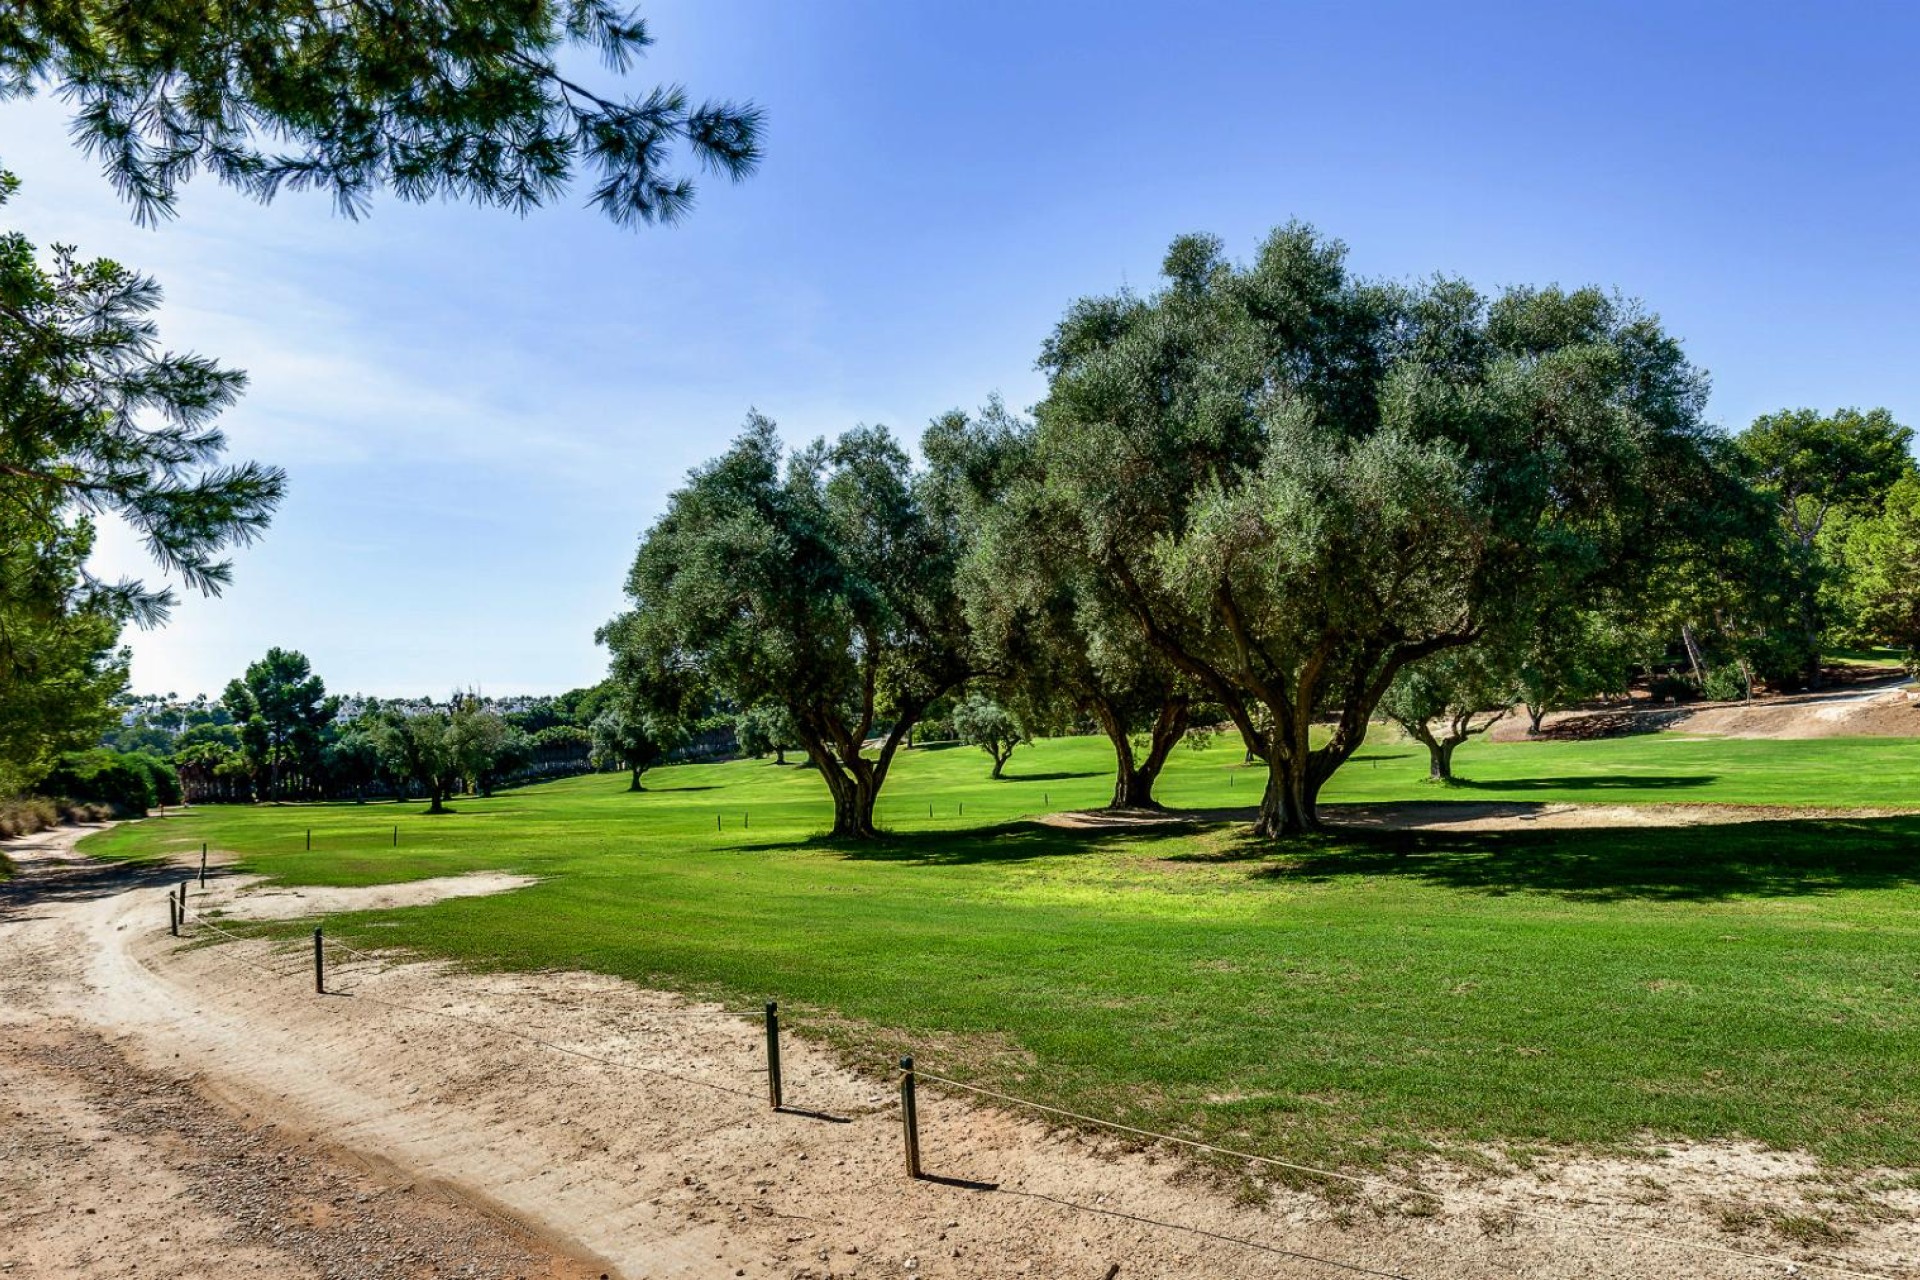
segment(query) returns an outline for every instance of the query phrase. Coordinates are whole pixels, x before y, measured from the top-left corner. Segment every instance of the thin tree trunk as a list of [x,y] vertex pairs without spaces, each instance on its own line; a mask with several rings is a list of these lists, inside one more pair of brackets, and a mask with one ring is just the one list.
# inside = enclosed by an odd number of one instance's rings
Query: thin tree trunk
[[629,792],[638,792],[644,790],[641,780],[643,770],[635,768],[630,770],[630,781]]
[[1547,709],[1544,704],[1529,704],[1525,707],[1529,722],[1529,736],[1536,736],[1540,733],[1542,721]]
[[995,780],[1002,780],[1004,767],[1011,754],[1011,750],[1004,752],[994,750],[990,751],[993,761],[990,777]]

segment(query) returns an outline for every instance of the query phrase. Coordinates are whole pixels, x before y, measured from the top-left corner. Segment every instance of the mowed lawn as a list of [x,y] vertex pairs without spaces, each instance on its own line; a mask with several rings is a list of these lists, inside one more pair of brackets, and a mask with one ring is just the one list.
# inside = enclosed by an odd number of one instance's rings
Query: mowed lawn
[[[362,884],[497,867],[546,877],[520,893],[331,919],[327,926],[357,943],[399,944],[484,967],[590,969],[743,1004],[777,996],[797,1032],[825,1037],[875,1072],[908,1050],[926,1067],[1069,1108],[1293,1158],[1369,1166],[1483,1142],[1515,1150],[1559,1141],[1615,1148],[1684,1137],[1746,1137],[1853,1165],[1920,1166],[1920,816],[1444,837],[1329,836],[1273,848],[1226,822],[1175,831],[1075,832],[1026,821],[1022,815],[1103,804],[1111,788],[1104,742],[1070,738],[1021,749],[998,784],[971,748],[919,749],[903,756],[881,802],[892,836],[867,848],[824,842],[825,790],[808,770],[764,761],[659,769],[632,795],[622,775],[590,776],[452,804],[457,813],[428,818],[421,802],[206,808],[93,836],[89,851],[126,858],[197,849],[203,840],[288,883]],[[1660,735],[1586,744],[1470,744],[1457,761],[1470,785],[1442,790],[1423,783],[1424,753],[1401,744],[1370,745],[1334,781],[1328,800],[1699,802],[1809,806],[1920,805],[1920,741],[1727,741]],[[1179,807],[1252,803],[1262,776],[1224,745],[1176,755],[1161,795]]]

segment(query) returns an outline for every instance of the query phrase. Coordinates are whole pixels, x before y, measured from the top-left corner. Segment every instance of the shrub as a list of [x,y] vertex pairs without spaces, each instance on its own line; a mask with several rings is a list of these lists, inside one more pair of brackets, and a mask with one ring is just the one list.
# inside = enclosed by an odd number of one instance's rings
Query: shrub
[[0,800],[0,839],[9,839],[34,833],[56,825],[62,815],[52,800],[36,796]]
[[177,776],[167,763],[144,753],[119,753],[103,748],[63,755],[38,789],[46,795],[57,796],[73,804],[104,806],[121,816],[139,816],[158,803],[178,803],[180,792]]
[[1708,671],[1702,684],[1702,694],[1706,699],[1714,701],[1736,701],[1744,699],[1747,695],[1746,681],[1740,668],[1732,664],[1724,664]]

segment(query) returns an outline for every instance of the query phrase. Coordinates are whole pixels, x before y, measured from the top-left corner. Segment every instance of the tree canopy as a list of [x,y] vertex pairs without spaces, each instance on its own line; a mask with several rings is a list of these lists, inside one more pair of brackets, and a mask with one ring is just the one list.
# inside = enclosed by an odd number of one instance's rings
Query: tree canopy
[[310,774],[319,771],[325,731],[337,714],[338,701],[327,696],[323,680],[313,673],[305,654],[275,647],[228,685],[222,698],[238,729],[242,743],[256,764],[268,773],[268,799],[280,799],[283,775],[290,772]]
[[[1560,597],[1616,576],[1664,507],[1687,498],[1679,479],[1698,466],[1707,429],[1700,419],[1707,384],[1652,316],[1599,290],[1511,289],[1491,300],[1453,279],[1415,286],[1362,281],[1346,271],[1344,247],[1297,223],[1273,233],[1250,265],[1235,266],[1207,236],[1178,239],[1165,259],[1166,287],[1147,299],[1124,293],[1077,302],[1045,346],[1049,394],[1038,410],[1039,495],[1155,648],[1224,709],[1271,773],[1256,829],[1269,835],[1315,827],[1318,789],[1362,742],[1375,707],[1403,666],[1477,640],[1492,619],[1531,610],[1548,583]],[[1317,745],[1310,730],[1324,716],[1332,729]]]
[[864,427],[786,454],[772,422],[756,414],[729,452],[693,472],[643,539],[626,584],[632,608],[600,630],[618,668],[648,671],[649,678],[707,689],[737,706],[780,705],[835,799],[834,834],[861,837],[874,834],[873,807],[896,751],[930,704],[968,675],[964,623],[953,584],[959,553],[957,525],[942,515],[936,493],[885,429]]
[[[256,463],[224,464],[225,437],[212,423],[243,389],[245,376],[199,356],[164,350],[153,318],[162,298],[156,283],[109,260],[82,261],[69,246],[56,246],[46,266],[26,237],[11,231],[0,238],[0,472],[0,496],[41,541],[56,541],[72,515],[115,514],[140,535],[158,567],[204,593],[215,594],[231,580],[231,564],[219,552],[250,541],[264,529],[284,490],[284,474]],[[161,621],[174,600],[170,592],[133,581],[96,583],[78,563],[70,580],[48,588],[63,594],[76,589],[146,624]],[[0,204],[14,187],[11,177],[0,173]]]
[[627,74],[653,41],[639,14],[604,0],[253,0],[150,0],[127,4],[75,4],[59,0],[25,0],[0,11],[0,99],[50,86],[75,106],[73,131],[143,222],[171,215],[183,184],[202,171],[263,201],[290,187],[323,189],[349,217],[364,212],[378,189],[415,202],[444,196],[523,211],[554,198],[581,168],[594,174],[591,202],[617,223],[671,223],[685,215],[695,196],[689,166],[737,180],[753,171],[761,157],[762,112],[752,104],[692,100],[680,86],[658,86],[638,95],[612,96],[561,65],[575,49],[591,51],[615,77]]

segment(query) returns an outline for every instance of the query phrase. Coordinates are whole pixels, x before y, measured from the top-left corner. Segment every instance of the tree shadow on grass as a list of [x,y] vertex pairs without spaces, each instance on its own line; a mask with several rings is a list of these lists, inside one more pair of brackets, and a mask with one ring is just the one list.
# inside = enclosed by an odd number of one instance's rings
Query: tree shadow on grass
[[1612,773],[1604,775],[1588,775],[1533,777],[1500,781],[1454,778],[1449,785],[1460,790],[1506,791],[1616,791],[1685,789],[1710,785],[1719,780],[1717,775],[1635,774]]
[[934,866],[950,866],[1031,861],[1040,858],[1074,856],[1120,845],[1142,843],[1164,839],[1170,833],[1167,827],[1072,829],[1039,822],[1021,820],[966,830],[944,831],[886,832],[870,840],[854,841],[824,835],[756,846],[764,850],[799,849],[832,851],[852,861],[901,863]]
[[1434,886],[1494,896],[1520,893],[1550,895],[1578,901],[1714,901],[1750,897],[1818,896],[1847,891],[1895,889],[1920,885],[1920,816],[1863,819],[1807,819],[1657,828],[1641,827],[1511,832],[1370,831],[1330,833],[1277,845],[1247,839],[1236,842],[1225,856],[1264,857],[1254,879],[1330,884],[1349,877],[1404,877]]
[[1020,773],[1006,772],[1000,780],[1006,782],[1047,782],[1111,776],[1111,771],[1092,770],[1088,771],[1060,771],[1040,773]]

